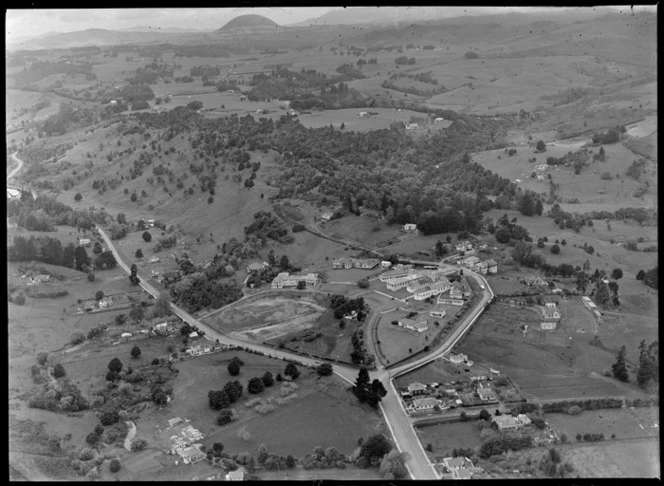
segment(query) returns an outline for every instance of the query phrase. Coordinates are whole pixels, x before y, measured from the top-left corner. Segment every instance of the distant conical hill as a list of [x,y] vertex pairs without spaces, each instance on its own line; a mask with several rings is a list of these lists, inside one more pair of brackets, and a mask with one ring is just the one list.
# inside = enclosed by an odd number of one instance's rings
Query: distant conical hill
[[273,21],[263,16],[254,14],[250,14],[248,15],[242,15],[235,18],[219,29],[215,32],[227,32],[235,30],[255,29],[264,28],[275,28],[280,26]]

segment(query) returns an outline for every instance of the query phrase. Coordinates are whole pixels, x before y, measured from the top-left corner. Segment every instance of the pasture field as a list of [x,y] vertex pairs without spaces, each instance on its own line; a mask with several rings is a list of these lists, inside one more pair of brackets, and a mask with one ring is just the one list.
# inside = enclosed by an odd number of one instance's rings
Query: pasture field
[[[503,371],[513,378],[525,396],[541,399],[608,396],[640,396],[644,393],[632,384],[625,384],[600,375],[615,361],[615,354],[623,343],[628,343],[628,365],[630,373],[634,372],[637,341],[651,335],[652,331],[640,324],[634,326],[632,333],[617,330],[617,325],[624,325],[624,320],[609,325],[605,318],[598,328],[599,347],[594,342],[595,334],[590,316],[584,315],[580,302],[563,301],[563,316],[572,316],[563,319],[555,331],[534,331],[534,326],[539,327],[539,316],[532,312],[536,320],[528,322],[525,317],[529,311],[519,306],[512,308],[507,304],[493,303],[478,322],[460,342],[454,351],[466,353],[472,360]],[[525,334],[519,330],[522,324],[529,324],[529,331]]]
[[305,481],[326,480],[353,481],[376,480],[384,480],[384,478],[377,469],[371,468],[365,469],[349,466],[345,470],[335,469],[326,469],[320,470],[316,469],[306,470],[299,467],[293,470],[283,471],[260,471],[255,474],[262,480],[269,481],[279,481],[294,480]]
[[648,439],[629,440],[602,442],[594,444],[586,444],[573,447],[568,459],[575,469],[577,477],[586,478],[646,477],[651,478],[661,478],[661,466],[659,458],[660,448],[658,440]]
[[329,236],[351,242],[357,242],[362,245],[371,248],[379,245],[383,242],[389,241],[406,235],[400,229],[400,225],[386,225],[383,221],[364,215],[358,216],[350,215],[345,217],[327,222],[321,227],[321,231],[325,234]]
[[433,447],[433,451],[427,451],[428,458],[433,461],[447,457],[452,457],[453,449],[460,448],[469,448],[476,449],[480,447],[482,443],[481,437],[475,426],[476,422],[472,421],[467,422],[453,421],[452,422],[435,424],[422,427],[414,427],[420,441],[425,448],[430,443]]
[[[295,398],[264,415],[245,405],[252,398],[280,397],[281,384],[277,382],[260,395],[249,394],[246,389],[249,379],[254,376],[262,376],[267,370],[274,374],[283,373],[286,362],[241,351],[228,351],[179,362],[175,366],[181,371],[174,381],[174,397],[166,408],[155,411],[140,421],[139,434],[146,433],[149,441],[165,449],[168,443],[169,431],[155,429],[155,424],[161,429],[167,428],[167,420],[174,417],[188,418],[205,436],[205,443],[222,442],[229,453],[249,452],[256,456],[260,444],[264,443],[270,452],[301,457],[312,451],[315,446],[336,447],[345,454],[350,454],[357,446],[357,439],[375,433],[386,433],[387,429],[379,413],[360,403],[347,389],[351,385],[335,376],[319,378],[314,372],[298,365],[302,374],[295,382],[298,386]],[[237,413],[237,420],[223,427],[217,426],[215,420],[218,413],[209,408],[207,392],[212,389],[221,389],[227,381],[239,379],[245,390],[242,397],[233,406]],[[231,377],[225,367],[235,355],[245,362],[238,377]]]
[[603,433],[608,441],[614,433],[617,439],[654,438],[659,437],[659,411],[657,407],[640,408],[587,410],[575,416],[564,413],[546,414],[544,419],[560,434],[565,433],[570,441],[574,441],[577,433]]
[[391,124],[396,122],[409,123],[412,116],[417,117],[422,117],[422,114],[414,111],[403,109],[399,111],[395,108],[372,108],[368,110],[377,114],[360,118],[359,113],[367,110],[363,108],[353,108],[351,109],[328,110],[306,114],[302,114],[298,118],[302,125],[308,128],[318,128],[331,125],[338,129],[343,122],[345,130],[350,131],[365,132],[383,129],[389,129]]

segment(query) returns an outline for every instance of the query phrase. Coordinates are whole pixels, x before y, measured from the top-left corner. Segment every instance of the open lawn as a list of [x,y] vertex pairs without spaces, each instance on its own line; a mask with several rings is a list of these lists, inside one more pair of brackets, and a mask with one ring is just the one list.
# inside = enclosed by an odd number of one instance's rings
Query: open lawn
[[377,326],[377,335],[380,349],[388,364],[396,362],[407,357],[425,347],[441,329],[433,324],[434,319],[427,316],[417,316],[412,319],[424,318],[429,322],[429,326],[427,330],[421,333],[416,333],[405,329],[397,325],[392,325],[392,321],[397,321],[406,317],[407,313],[402,311],[393,311],[381,315]]
[[636,440],[610,441],[576,446],[570,449],[569,462],[574,466],[576,476],[584,478],[597,478],[638,477],[661,478],[661,466],[659,458],[660,448],[658,440],[648,439]]
[[481,446],[482,441],[473,421],[466,422],[454,421],[456,422],[442,423],[421,427],[414,427],[420,441],[425,448],[430,444],[433,446],[432,451],[426,452],[431,461],[439,457],[451,457],[453,449],[458,448],[469,448],[476,449]]
[[296,469],[283,471],[262,471],[255,473],[261,480],[270,481],[284,481],[288,480],[309,481],[326,480],[349,481],[380,480],[384,480],[384,476],[381,475],[378,469],[374,468],[363,469],[350,466],[343,470],[339,469],[316,469],[306,470],[300,467],[296,467]]
[[570,441],[574,441],[577,433],[603,433],[608,441],[614,433],[617,439],[652,438],[659,437],[659,410],[655,407],[646,407],[648,408],[587,410],[576,416],[562,413],[546,414],[545,419],[559,434],[565,433]]
[[468,381],[471,376],[490,376],[489,368],[479,363],[474,363],[472,367],[468,367],[470,371],[465,371],[464,366],[458,366],[454,365],[444,358],[439,358],[428,364],[410,372],[402,375],[395,379],[395,383],[398,388],[405,388],[410,384],[415,382],[426,383],[445,383],[453,381]]
[[[387,432],[381,414],[360,403],[346,390],[349,385],[336,376],[321,378],[301,367],[302,374],[295,382],[299,387],[295,392],[296,398],[263,415],[244,405],[247,401],[256,397],[280,397],[280,382],[259,395],[252,395],[246,392],[247,381],[254,376],[262,376],[265,371],[270,371],[275,375],[283,372],[286,362],[244,352],[230,351],[180,362],[175,366],[181,371],[174,382],[174,398],[165,409],[157,411],[139,425],[139,435],[143,429],[162,447],[166,447],[169,435],[168,431],[152,432],[156,424],[165,429],[167,420],[173,417],[189,418],[194,426],[205,434],[205,443],[222,442],[229,454],[247,451],[256,456],[259,444],[266,444],[268,451],[284,455],[292,454],[296,457],[302,457],[318,445],[325,447],[333,446],[348,455],[357,447],[357,439],[374,433]],[[233,356],[237,356],[245,363],[238,378],[245,388],[242,398],[233,405],[238,415],[238,420],[221,428],[215,424],[215,417],[219,414],[208,407],[207,392],[211,389],[221,389],[226,382],[237,378],[229,376],[226,365]]]

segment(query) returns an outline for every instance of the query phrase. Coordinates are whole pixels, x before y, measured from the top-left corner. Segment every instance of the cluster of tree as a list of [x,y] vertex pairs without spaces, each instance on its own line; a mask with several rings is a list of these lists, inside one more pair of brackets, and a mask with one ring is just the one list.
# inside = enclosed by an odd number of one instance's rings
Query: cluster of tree
[[19,227],[23,227],[29,230],[40,231],[52,231],[52,225],[64,225],[89,230],[97,223],[103,225],[112,220],[111,216],[103,210],[97,210],[93,212],[87,211],[74,210],[69,206],[50,197],[41,195],[34,199],[28,190],[23,192],[20,200],[12,200],[7,202],[7,217],[16,217],[16,222]]
[[517,451],[527,448],[532,447],[533,441],[532,437],[528,435],[509,434],[491,438],[484,442],[480,448],[479,455],[480,458],[485,459],[489,458],[489,457],[507,452],[508,450]]
[[235,380],[236,381],[230,381],[224,385],[223,390],[210,390],[208,394],[208,400],[210,408],[214,410],[220,410],[229,408],[231,404],[235,403],[242,395],[243,391],[243,387],[239,381]]
[[658,383],[659,377],[659,366],[658,341],[653,342],[647,346],[644,339],[639,346],[639,365],[637,371],[637,383],[644,388],[648,388],[653,383]]
[[200,66],[195,66],[190,69],[190,75],[193,77],[208,77],[219,76],[221,73],[221,68],[216,65],[204,65]]
[[618,142],[622,133],[625,133],[626,130],[624,126],[618,126],[608,130],[607,132],[603,133],[597,133],[593,134],[592,138],[592,142],[596,144],[610,144]]
[[[355,68],[352,64],[348,63],[349,64],[343,64],[336,68],[336,72],[342,74],[347,80],[358,79],[362,79],[366,77],[359,69]],[[360,65],[359,62],[358,60],[358,65]]]
[[94,269],[101,270],[108,269],[112,269],[117,267],[117,261],[113,255],[112,251],[108,250],[99,254],[94,261]]
[[526,228],[517,224],[517,218],[515,217],[510,220],[506,214],[497,220],[495,225],[492,223],[488,225],[488,232],[494,234],[497,242],[505,244],[511,240],[533,242]]
[[135,74],[126,80],[132,85],[152,85],[164,80],[173,78],[174,73],[174,69],[173,65],[162,63],[153,62],[142,67],[137,68]]
[[335,467],[345,469],[347,458],[334,447],[329,447],[326,449],[320,446],[316,446],[311,454],[308,454],[303,457],[301,461],[302,465],[305,470],[314,469],[334,468]]
[[355,460],[356,465],[361,468],[375,467],[380,465],[384,457],[393,449],[392,445],[386,437],[381,434],[377,434],[369,437],[365,440],[361,440],[360,449]]
[[89,401],[84,397],[78,388],[67,377],[57,381],[57,384],[51,382],[46,384],[43,389],[29,400],[28,405],[31,408],[45,409],[50,411],[62,413],[75,412],[90,409]]
[[380,380],[376,379],[370,381],[369,373],[366,367],[362,366],[352,390],[355,395],[361,403],[367,403],[373,408],[378,408],[378,404],[387,393],[387,391]]
[[545,473],[548,477],[555,478],[562,478],[567,476],[575,470],[569,462],[562,463],[562,459],[559,452],[555,448],[551,448],[548,453],[543,456],[539,464],[539,469]]
[[605,397],[603,398],[581,400],[565,400],[553,402],[543,402],[541,405],[542,412],[547,413],[567,413],[571,407],[578,407],[582,410],[590,410],[614,408],[622,408],[622,399],[618,398],[613,398]]
[[29,67],[25,67],[21,70],[11,75],[15,79],[18,86],[27,87],[49,76],[57,74],[64,74],[68,76],[84,75],[93,79],[97,79],[94,75],[92,63],[86,62],[73,62],[64,60],[55,62],[39,60],[34,60]]
[[254,220],[250,225],[245,227],[244,231],[247,236],[254,234],[262,241],[269,239],[285,244],[294,242],[292,235],[288,236],[288,226],[279,218],[268,211],[259,211],[253,215]]
[[576,436],[576,440],[579,442],[583,441],[586,442],[594,442],[603,441],[605,438],[603,433],[586,433],[582,434],[577,432]]
[[273,98],[293,100],[307,91],[318,90],[327,86],[343,80],[343,77],[334,77],[328,78],[328,76],[313,69],[303,69],[299,72],[290,70],[279,65],[268,74],[262,73],[254,74],[250,82],[252,89],[246,93],[248,99],[252,101],[262,101]]
[[170,286],[170,294],[174,302],[185,307],[190,312],[196,312],[204,308],[216,309],[235,301],[242,297],[242,290],[236,281],[224,282],[218,279],[207,279],[204,273],[197,272],[182,278],[176,285]]
[[473,51],[469,51],[465,53],[464,56],[467,59],[476,59],[480,56],[475,52]]
[[38,130],[40,136],[62,135],[76,128],[89,125],[96,121],[95,113],[84,105],[79,105],[72,103],[66,102],[60,104],[58,112],[48,117],[39,125]]
[[[177,45],[179,46],[172,45],[171,48],[174,52],[174,57],[209,57],[213,58],[220,57],[230,57],[230,52],[228,49],[223,47],[218,44],[204,44],[202,45]],[[233,49],[236,51],[237,47]]]
[[236,84],[235,80],[221,80],[216,83],[215,86],[218,92],[226,92],[231,90],[236,91],[239,89],[237,84]]
[[130,104],[139,101],[148,101],[154,99],[155,95],[153,91],[147,83],[133,83],[110,91],[101,96],[101,100],[102,104],[106,104],[113,100],[119,101],[121,100]]
[[247,287],[253,288],[257,288],[265,284],[270,283],[282,270],[279,268],[271,267],[267,267],[261,270],[251,273],[247,279],[246,283]]
[[395,59],[395,64],[398,65],[413,65],[416,63],[416,59],[413,57],[408,58],[407,56],[400,56]]
[[338,85],[332,84],[327,91],[325,87],[321,88],[319,96],[317,96],[312,92],[306,92],[291,100],[290,107],[296,110],[309,110],[313,109],[324,110],[331,110],[349,108],[361,108],[370,106],[371,102],[364,98],[359,91],[348,87],[348,84],[339,81]]
[[645,285],[654,289],[658,289],[658,267],[654,267],[656,268],[646,271],[640,270],[637,274],[637,280],[642,280]]
[[359,297],[355,299],[350,299],[342,295],[336,295],[336,294],[331,297],[330,306],[334,311],[334,318],[339,319],[346,315],[352,313],[353,311],[357,312],[357,319],[360,323],[364,320],[365,315],[365,303],[363,298]]
[[439,85],[435,88],[427,90],[418,88],[412,85],[408,86],[401,86],[401,85],[388,80],[385,80],[380,86],[385,89],[390,89],[401,92],[418,96],[429,98],[448,91],[446,87],[442,85]]

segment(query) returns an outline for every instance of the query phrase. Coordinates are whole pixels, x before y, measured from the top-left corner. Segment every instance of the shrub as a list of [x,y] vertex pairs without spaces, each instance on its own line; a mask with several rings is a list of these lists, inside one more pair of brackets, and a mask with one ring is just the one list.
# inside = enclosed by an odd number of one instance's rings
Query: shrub
[[53,372],[53,373],[56,379],[62,377],[66,375],[66,373],[65,369],[62,364],[59,363],[55,365]]
[[112,461],[111,459],[109,466],[109,470],[111,473],[115,473],[120,471],[121,467],[120,461],[117,459],[113,459]]
[[120,421],[120,417],[117,411],[114,411],[110,412],[106,412],[101,415],[100,420],[101,424],[105,426],[110,426],[115,424],[119,422]]
[[141,350],[138,346],[134,346],[131,351],[131,357],[135,359],[139,358],[141,355]]
[[264,391],[264,384],[261,378],[255,377],[250,379],[247,386],[247,390],[249,393],[256,394],[260,393]]
[[571,406],[567,411],[568,414],[571,415],[579,415],[581,412],[582,411],[580,407],[578,406]]
[[82,331],[76,331],[70,336],[70,341],[72,345],[76,345],[81,343],[85,341],[86,338]]
[[222,409],[217,417],[217,425],[221,426],[227,424],[231,422],[233,418],[233,414],[231,410],[229,409]]
[[328,363],[322,363],[322,364],[318,366],[317,371],[318,375],[323,376],[328,376],[332,375],[333,371],[332,365]]
[[89,461],[95,458],[95,454],[94,450],[88,447],[86,447],[80,451],[78,455],[78,459],[82,461]]

